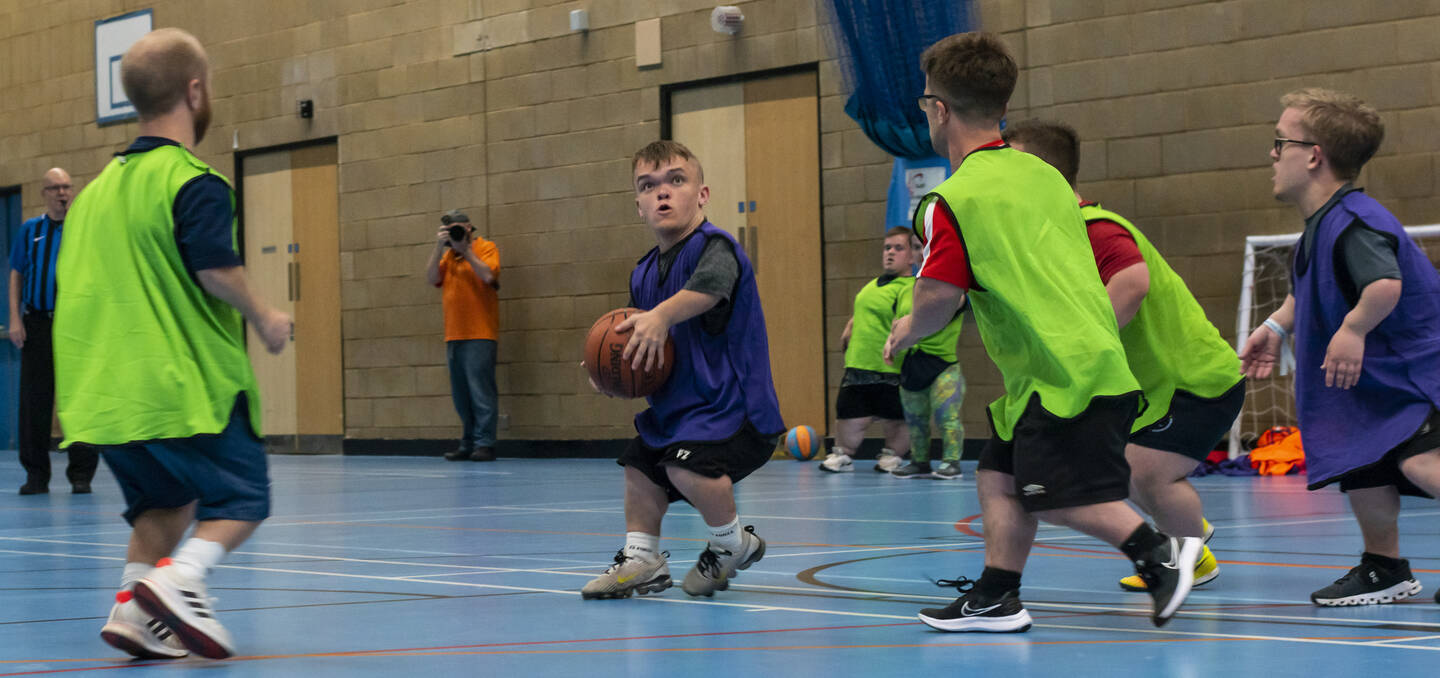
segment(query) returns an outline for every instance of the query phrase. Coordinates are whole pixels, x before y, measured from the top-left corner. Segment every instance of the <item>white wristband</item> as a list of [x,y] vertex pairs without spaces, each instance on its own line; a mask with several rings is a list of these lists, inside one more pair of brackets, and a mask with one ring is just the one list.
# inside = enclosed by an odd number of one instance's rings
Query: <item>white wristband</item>
[[1278,335],[1282,341],[1286,340],[1289,336],[1289,333],[1277,322],[1271,318],[1268,318],[1264,321],[1263,325]]

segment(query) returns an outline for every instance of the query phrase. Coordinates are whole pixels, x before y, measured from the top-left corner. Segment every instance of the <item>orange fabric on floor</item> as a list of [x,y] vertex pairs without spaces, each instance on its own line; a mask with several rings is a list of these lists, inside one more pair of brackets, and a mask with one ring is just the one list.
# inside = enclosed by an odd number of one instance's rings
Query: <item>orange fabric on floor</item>
[[1300,432],[1297,430],[1277,443],[1253,449],[1250,453],[1251,467],[1258,469],[1261,475],[1286,475],[1295,467],[1302,473],[1305,469],[1305,461]]

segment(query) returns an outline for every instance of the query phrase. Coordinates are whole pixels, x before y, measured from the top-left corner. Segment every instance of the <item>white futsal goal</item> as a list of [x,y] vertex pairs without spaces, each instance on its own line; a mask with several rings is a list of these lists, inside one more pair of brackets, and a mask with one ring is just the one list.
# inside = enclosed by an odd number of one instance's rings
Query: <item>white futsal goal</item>
[[[1294,233],[1284,235],[1250,236],[1246,240],[1236,331],[1237,352],[1243,345],[1251,331],[1282,305],[1289,291],[1290,255],[1301,234]],[[1273,426],[1295,426],[1296,422],[1293,388],[1293,375],[1288,364],[1281,364],[1270,379],[1249,381],[1244,408],[1232,427],[1229,443],[1230,458],[1238,456],[1242,450],[1242,439],[1251,439]],[[1432,263],[1440,267],[1440,225],[1406,227],[1407,234],[1428,254]]]

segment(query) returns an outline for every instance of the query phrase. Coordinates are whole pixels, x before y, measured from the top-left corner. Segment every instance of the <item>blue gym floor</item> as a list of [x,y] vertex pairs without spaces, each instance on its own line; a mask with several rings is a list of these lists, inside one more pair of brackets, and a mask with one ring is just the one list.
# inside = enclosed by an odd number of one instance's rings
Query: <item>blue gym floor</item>
[[[131,662],[98,638],[118,581],[127,536],[119,491],[103,464],[92,496],[71,496],[59,455],[51,495],[18,497],[23,472],[11,461],[0,472],[0,676],[125,670],[122,675],[280,676],[827,676],[948,675],[1183,676],[1433,676],[1440,649],[1440,530],[1436,503],[1405,498],[1401,523],[1403,549],[1426,590],[1416,599],[1398,604],[1341,609],[1315,608],[1306,596],[1352,567],[1362,547],[1339,491],[1305,492],[1303,478],[1199,478],[1223,575],[1197,592],[1167,628],[1152,628],[1147,596],[1119,591],[1115,581],[1130,570],[1114,550],[1079,533],[1044,526],[1024,579],[1023,599],[1037,623],[1021,635],[946,634],[916,622],[917,609],[947,604],[956,595],[928,580],[980,574],[982,550],[972,462],[962,481],[902,480],[871,472],[868,461],[850,475],[821,474],[814,462],[773,461],[739,486],[740,513],[769,543],[768,555],[712,600],[688,598],[678,587],[644,598],[582,602],[578,588],[606,567],[623,540],[620,468],[605,460],[502,460],[495,464],[449,463],[433,457],[271,457],[275,514],[210,580],[220,620],[234,633],[241,656],[228,661]],[[665,526],[673,576],[681,579],[702,546],[703,525],[692,508],[675,505]]]

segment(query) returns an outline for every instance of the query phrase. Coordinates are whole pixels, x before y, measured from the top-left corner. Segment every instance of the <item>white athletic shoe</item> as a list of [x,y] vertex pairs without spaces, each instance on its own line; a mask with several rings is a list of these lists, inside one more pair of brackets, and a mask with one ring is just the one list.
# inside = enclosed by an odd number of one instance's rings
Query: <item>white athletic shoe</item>
[[836,450],[832,450],[825,460],[821,462],[820,467],[822,471],[837,473],[853,472],[854,469],[852,457],[842,452]]
[[135,585],[135,600],[144,611],[157,617],[179,637],[181,643],[192,652],[211,659],[224,659],[236,653],[231,635],[214,617],[213,598],[208,597],[203,579],[192,579],[180,574],[168,558],[162,560],[157,567]]
[[100,634],[102,639],[110,645],[140,659],[166,659],[181,658],[190,654],[165,624],[142,611],[130,591],[120,591],[116,597],[116,603],[112,608],[109,617]]
[[739,552],[734,553],[711,544],[702,552],[695,566],[688,572],[681,585],[682,590],[689,595],[710,597],[717,591],[727,590],[731,579],[736,576],[739,570],[746,569],[763,558],[766,548],[766,542],[756,534],[753,526],[747,525],[741,534],[742,546]]
[[614,563],[605,572],[585,584],[581,591],[582,599],[603,599],[626,598],[637,592],[641,594],[660,592],[668,588],[673,584],[668,567],[668,552],[661,552],[656,561],[627,555],[622,549],[616,553]]
[[874,468],[876,472],[889,473],[900,467],[903,462],[902,456],[889,449],[882,449],[876,460],[876,463]]

